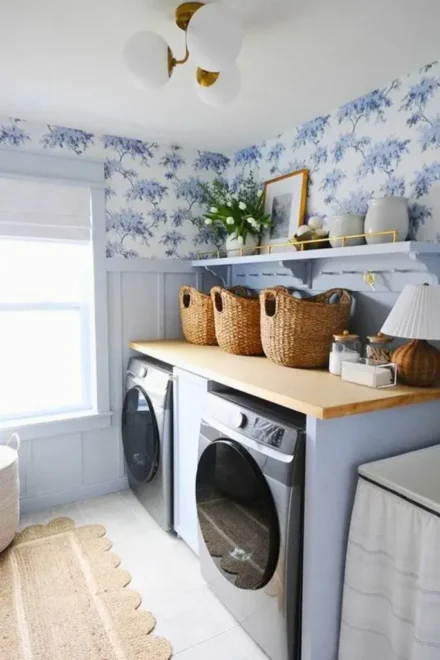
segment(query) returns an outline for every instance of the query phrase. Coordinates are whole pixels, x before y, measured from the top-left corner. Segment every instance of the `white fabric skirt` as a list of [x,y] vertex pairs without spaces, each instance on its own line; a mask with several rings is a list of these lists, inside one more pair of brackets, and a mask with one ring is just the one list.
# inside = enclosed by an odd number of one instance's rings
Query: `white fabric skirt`
[[440,518],[385,490],[364,480],[359,479],[350,528],[345,574],[339,654],[339,660],[440,660]]

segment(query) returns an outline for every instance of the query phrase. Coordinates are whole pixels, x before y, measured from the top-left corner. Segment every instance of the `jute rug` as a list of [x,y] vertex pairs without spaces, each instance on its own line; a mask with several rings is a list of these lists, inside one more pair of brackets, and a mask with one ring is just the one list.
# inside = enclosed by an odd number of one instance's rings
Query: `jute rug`
[[77,528],[71,519],[59,518],[46,525],[37,525],[29,527],[17,535],[12,545],[0,555],[0,660],[168,660],[173,654],[168,640],[150,634],[155,625],[155,619],[150,613],[137,610],[141,602],[139,594],[124,588],[132,579],[127,572],[119,569],[120,559],[109,551],[112,543],[104,537],[106,529],[98,525]]

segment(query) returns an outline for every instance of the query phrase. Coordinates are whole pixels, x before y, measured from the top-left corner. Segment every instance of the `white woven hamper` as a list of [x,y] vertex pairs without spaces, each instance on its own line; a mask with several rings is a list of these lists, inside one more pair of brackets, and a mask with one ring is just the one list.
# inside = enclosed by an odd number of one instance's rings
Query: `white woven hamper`
[[[6,446],[0,446],[0,553],[13,541],[17,529],[19,518],[19,485],[18,452],[20,442],[17,434],[13,434],[6,444]],[[14,440],[16,444],[16,448],[10,446]]]

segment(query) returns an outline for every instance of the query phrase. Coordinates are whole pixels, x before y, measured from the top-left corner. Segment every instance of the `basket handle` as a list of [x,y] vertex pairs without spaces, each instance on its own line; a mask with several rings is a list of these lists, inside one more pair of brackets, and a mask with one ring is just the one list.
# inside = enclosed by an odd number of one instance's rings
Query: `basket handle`
[[11,443],[15,441],[16,445],[15,447],[10,447],[16,450],[18,452],[20,448],[20,439],[18,433],[14,432],[6,442],[6,446],[11,446]]
[[277,305],[279,292],[288,290],[284,287],[275,287],[273,288],[265,289],[260,293],[261,311],[269,318],[273,318],[276,316],[278,307]]
[[182,303],[184,308],[187,309],[190,307],[193,301],[192,296],[192,290],[190,286],[182,286],[180,292],[182,296]]
[[340,288],[336,288],[326,291],[325,293],[327,301],[330,302],[331,297],[338,294],[340,303],[344,296],[349,295],[351,300],[350,315],[350,319],[355,315],[356,307],[356,300],[355,296],[351,295],[347,290]]
[[211,295],[215,308],[218,313],[221,313],[223,310],[223,291],[222,287],[213,287],[211,290]]

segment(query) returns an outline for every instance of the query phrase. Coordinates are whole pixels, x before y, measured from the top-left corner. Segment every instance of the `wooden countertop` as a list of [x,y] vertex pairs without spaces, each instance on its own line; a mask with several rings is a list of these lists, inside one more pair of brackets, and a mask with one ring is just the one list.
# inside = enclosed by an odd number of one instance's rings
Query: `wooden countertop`
[[129,346],[136,351],[249,394],[320,419],[328,419],[436,400],[440,400],[440,387],[432,388],[415,388],[403,386],[387,389],[375,389],[348,383],[326,371],[291,369],[275,365],[264,357],[248,357],[231,355],[222,351],[219,347],[193,345],[180,340],[145,341],[139,340],[130,342]]

